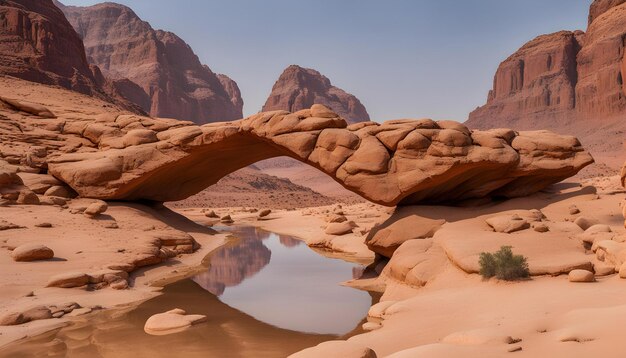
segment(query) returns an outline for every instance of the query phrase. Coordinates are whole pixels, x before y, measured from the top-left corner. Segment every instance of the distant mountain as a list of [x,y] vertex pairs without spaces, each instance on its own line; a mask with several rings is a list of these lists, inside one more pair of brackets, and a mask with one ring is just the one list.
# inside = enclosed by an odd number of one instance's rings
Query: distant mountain
[[500,64],[495,74],[493,88],[489,91],[487,103],[470,113],[466,126],[481,129],[497,127],[508,127],[518,129],[549,129],[579,136],[586,148],[598,156],[608,158],[606,163],[615,169],[626,156],[626,140],[623,134],[626,130],[626,0],[596,0],[591,4],[587,31],[564,31],[540,36],[529,42]]
[[189,45],[173,33],[152,28],[149,23],[143,21],[128,7],[118,4],[108,2],[86,7],[65,6],[55,0],[56,4],[63,12],[76,31],[82,38],[89,63],[98,65],[105,77],[115,79],[127,79],[138,85],[142,90],[139,94],[134,88],[119,88],[125,95],[153,116],[191,120],[198,123],[232,120],[242,118],[243,101],[236,83],[224,75],[218,75],[202,64]]
[[330,108],[350,123],[369,121],[370,117],[362,103],[353,95],[348,93],[343,90],[332,85],[329,79],[315,70],[301,67],[296,65],[291,65],[285,69],[276,82],[273,87],[271,93],[261,111],[282,110],[293,112],[310,107],[317,103],[325,105]]
[[587,32],[577,31],[573,32],[563,31],[538,37],[523,46],[500,65],[496,72],[493,88],[489,93],[486,105],[478,108],[469,115],[468,125],[479,128],[498,126],[509,126],[515,128],[529,128],[572,123],[577,120],[596,121],[626,117],[626,0],[596,0],[591,4]]
[[131,110],[138,111],[138,108],[122,98],[116,87],[125,85],[104,78],[97,67],[88,63],[82,41],[59,9],[49,0],[6,0],[0,2],[0,74],[12,76],[34,82],[59,86],[109,101]]

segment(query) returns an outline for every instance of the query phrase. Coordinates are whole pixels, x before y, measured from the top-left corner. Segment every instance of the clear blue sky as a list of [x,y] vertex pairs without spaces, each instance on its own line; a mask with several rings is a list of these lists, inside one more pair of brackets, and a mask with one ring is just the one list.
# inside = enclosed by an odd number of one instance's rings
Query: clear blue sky
[[[339,87],[357,96],[365,105],[374,120],[408,117],[426,117],[464,121],[471,110],[484,103],[498,64],[524,43],[538,35],[563,30],[585,29],[590,0],[310,0],[119,0],[155,28],[173,31],[190,44],[202,61],[216,72],[227,74],[239,84],[245,102],[244,115],[255,113],[260,109],[279,75],[286,66],[294,64],[317,69]],[[68,5],[90,5],[100,2],[91,0],[60,0]]]

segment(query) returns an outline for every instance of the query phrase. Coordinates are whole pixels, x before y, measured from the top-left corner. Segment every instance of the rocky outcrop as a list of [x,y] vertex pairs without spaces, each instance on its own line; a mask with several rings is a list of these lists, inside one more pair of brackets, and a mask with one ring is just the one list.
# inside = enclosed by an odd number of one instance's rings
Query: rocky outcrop
[[96,97],[123,107],[134,112],[141,113],[139,108],[125,99],[113,84],[104,78],[97,67],[88,63],[82,41],[70,25],[61,11],[49,0],[34,0],[12,1],[8,0],[0,2],[0,74],[12,76],[39,83],[59,86]]
[[468,125],[480,128],[514,125],[523,120],[531,121],[537,116],[555,118],[561,118],[568,115],[575,107],[575,89],[577,78],[576,57],[580,47],[582,32],[573,32],[563,31],[553,34],[540,36],[525,45],[501,64],[495,74],[493,89],[489,92],[487,104],[471,113]]
[[49,0],[30,0],[14,1],[9,0],[0,2],[0,60],[0,69],[1,73],[36,82],[57,85],[83,93],[90,94],[95,88],[95,82],[85,55],[83,44],[60,10]]
[[[586,33],[563,31],[548,35],[539,36],[522,47],[500,65],[495,75],[493,88],[489,93],[486,105],[478,108],[470,114],[466,124],[472,128],[488,128],[502,126],[513,126],[524,129],[547,128],[575,133],[589,132],[592,123],[604,123],[601,121],[621,121],[626,113],[625,57],[626,37],[626,5],[624,0],[595,0],[590,7],[589,25]],[[572,128],[572,124],[577,124],[576,128]]]
[[[593,161],[574,136],[562,136],[546,131],[520,132],[504,129],[484,131],[471,131],[454,121],[412,120],[394,120],[383,123],[367,122],[350,125],[326,107],[319,105],[293,113],[282,111],[263,112],[242,120],[198,126],[190,122],[144,117],[103,108],[101,102],[66,91],[50,89],[45,98],[56,118],[43,118],[24,112],[8,109],[1,112],[6,118],[0,125],[0,156],[20,165],[33,163],[67,184],[83,197],[106,199],[172,201],[188,197],[215,183],[226,175],[261,160],[281,156],[288,156],[319,169],[332,177],[346,188],[374,202],[386,205],[422,203],[453,203],[474,198],[523,196],[535,192],[575,174]],[[0,78],[0,97],[18,84]],[[42,105],[36,94],[27,95],[21,101]]]
[[329,79],[318,72],[312,69],[303,68],[296,65],[292,65],[286,68],[274,85],[270,94],[262,110],[265,111],[282,110],[293,112],[309,108],[314,104],[322,104],[332,109],[349,123],[363,122],[371,120],[365,108],[356,97],[332,85]]
[[626,2],[618,6],[609,9],[600,15],[589,25],[585,37],[585,44],[578,55],[578,81],[576,89],[577,112],[585,118],[608,118],[620,115],[622,120],[626,114],[626,93],[623,86],[626,73],[621,72],[626,50]]
[[626,2],[626,0],[596,0],[591,4],[588,19],[588,25],[595,21],[598,17],[608,11],[612,8],[620,5]]
[[143,21],[128,7],[109,2],[87,7],[64,6],[57,2],[69,21],[84,41],[88,61],[99,66],[105,77],[120,81],[127,79],[135,83],[142,89],[142,93],[128,83],[119,82],[115,84],[132,101],[154,116],[191,120],[197,123],[229,120],[242,118],[242,108],[243,102],[236,84],[225,76],[221,79],[206,66],[201,64],[198,58],[188,44],[173,33],[154,29],[147,22]]

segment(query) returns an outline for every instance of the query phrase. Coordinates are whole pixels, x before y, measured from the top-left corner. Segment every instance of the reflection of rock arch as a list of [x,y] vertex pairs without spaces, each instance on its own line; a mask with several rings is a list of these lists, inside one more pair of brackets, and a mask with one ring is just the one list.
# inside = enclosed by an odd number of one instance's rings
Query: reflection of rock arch
[[190,196],[213,184],[226,175],[260,160],[281,156],[289,156],[323,171],[350,190],[372,201],[386,205],[423,202],[446,202],[490,196],[514,197],[531,193],[573,175],[593,161],[575,138],[544,131],[518,133],[510,130],[471,131],[461,124],[451,121],[434,121],[429,119],[389,121],[381,125],[373,122],[358,123],[347,127],[345,121],[322,105],[315,105],[310,109],[290,113],[283,111],[265,112],[237,121],[196,126],[184,122],[120,115],[111,122],[91,123],[80,134],[98,145],[99,150],[94,152],[64,154],[51,159],[49,166],[50,172],[67,183],[83,196],[107,199],[173,201]]
[[278,235],[279,239],[279,242],[284,246],[290,248],[295,247],[301,244],[303,242],[302,241],[297,239],[290,236],[280,235]]
[[206,290],[218,296],[222,295],[226,287],[236,286],[246,279],[261,271],[270,262],[271,256],[271,251],[261,242],[270,235],[251,228],[241,228],[247,232],[241,234],[241,242],[234,246],[226,246],[218,250],[210,256],[210,265],[207,270],[195,276],[193,280]]

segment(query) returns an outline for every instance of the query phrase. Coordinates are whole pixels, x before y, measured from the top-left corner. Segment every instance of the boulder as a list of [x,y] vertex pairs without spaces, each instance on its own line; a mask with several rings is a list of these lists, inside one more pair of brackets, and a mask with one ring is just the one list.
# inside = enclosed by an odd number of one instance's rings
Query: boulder
[[72,198],[73,194],[71,190],[65,186],[55,185],[57,186],[51,186],[49,189],[45,191],[44,196],[51,196],[63,198]]
[[593,282],[595,281],[595,277],[593,272],[585,270],[579,269],[575,269],[577,270],[573,270],[568,274],[568,278],[570,282]]
[[574,221],[574,223],[578,225],[581,229],[586,230],[591,227],[595,225],[599,224],[599,220],[590,218],[583,216],[578,216]]
[[87,274],[80,272],[70,272],[56,275],[51,277],[48,281],[46,287],[53,287],[68,288],[79,287],[89,284],[89,277]]
[[92,203],[87,206],[87,207],[83,212],[86,216],[93,217],[95,217],[103,213],[108,209],[108,205],[103,201],[99,201]]
[[325,233],[329,235],[334,235],[339,236],[348,234],[353,232],[353,230],[355,226],[354,222],[350,221],[344,221],[346,222],[334,223],[329,223],[325,229]]
[[179,332],[188,328],[192,325],[202,322],[206,320],[206,316],[202,315],[187,315],[185,311],[177,308],[166,312],[153,315],[147,320],[144,326],[144,331],[149,334],[154,335],[164,335]]
[[54,253],[51,249],[46,246],[39,244],[33,243],[28,244],[24,244],[17,247],[13,250],[11,254],[14,261],[25,262],[50,259],[54,257]]
[[220,221],[222,223],[233,223],[234,221],[231,217],[230,215],[226,215],[222,217],[221,216]]
[[522,218],[518,215],[514,214],[515,215],[501,215],[489,218],[485,220],[488,225],[493,228],[494,232],[506,233],[510,233],[530,228],[528,221]]
[[385,257],[391,258],[394,252],[405,242],[409,240],[423,239],[432,237],[435,233],[446,221],[442,219],[432,219],[410,214],[405,215],[401,210],[385,222],[383,225],[375,227],[371,230],[366,239],[366,243],[369,249]]

